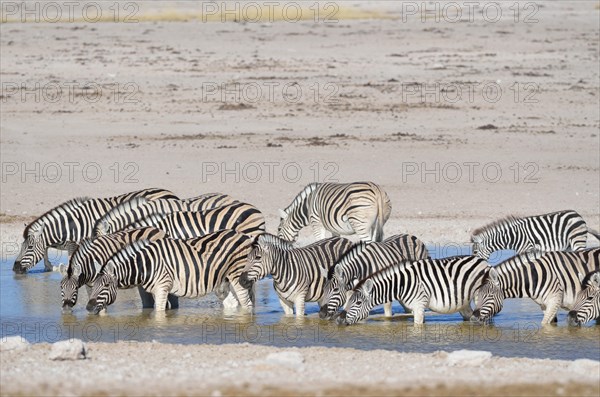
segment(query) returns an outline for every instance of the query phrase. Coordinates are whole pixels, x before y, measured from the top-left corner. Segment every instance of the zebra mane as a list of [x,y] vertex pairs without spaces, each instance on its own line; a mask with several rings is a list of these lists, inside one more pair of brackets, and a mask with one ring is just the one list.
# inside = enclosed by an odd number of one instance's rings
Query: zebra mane
[[506,226],[511,226],[521,218],[511,215],[506,217],[492,222],[486,225],[476,229],[472,232],[472,236],[478,236],[485,233],[497,230]]
[[49,210],[25,227],[23,234],[23,237],[25,240],[31,231],[41,224],[43,224],[59,211],[69,211],[81,206],[86,201],[91,199],[88,197],[78,197],[64,202],[57,206]]
[[289,206],[284,209],[284,213],[290,214],[293,210],[297,208],[309,197],[311,193],[315,191],[320,184],[315,182],[309,184],[299,193],[297,195]]
[[594,270],[596,271],[589,272],[586,274],[581,282],[582,288],[583,289],[593,286],[591,282],[593,276],[600,275],[600,270]]
[[109,211],[101,218],[95,223],[94,228],[94,235],[103,235],[108,234],[108,230],[106,230],[107,224],[109,222],[119,218],[121,214],[122,214],[145,205],[149,201],[144,197],[136,197],[122,203],[122,204],[116,206]]
[[270,245],[282,250],[291,250],[295,248],[293,243],[268,233],[263,233],[256,237],[253,245],[257,245],[264,244]]
[[372,279],[379,275],[385,275],[390,273],[396,268],[402,267],[414,262],[410,260],[403,260],[392,265],[376,271],[365,278],[361,280],[354,286],[353,291],[356,291],[360,289],[368,279]]

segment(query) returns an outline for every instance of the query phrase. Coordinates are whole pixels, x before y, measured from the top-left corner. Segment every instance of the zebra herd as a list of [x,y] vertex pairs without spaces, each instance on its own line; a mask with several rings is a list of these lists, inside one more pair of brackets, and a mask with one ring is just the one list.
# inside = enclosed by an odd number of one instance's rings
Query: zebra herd
[[[45,271],[54,269],[48,258],[49,248],[68,250],[69,263],[58,267],[63,276],[60,285],[63,310],[71,310],[77,302],[79,289],[85,285],[88,292],[87,310],[97,315],[116,300],[119,289],[138,287],[143,308],[153,308],[158,313],[178,307],[178,297],[195,298],[214,292],[226,307],[237,307],[251,312],[255,305],[255,284],[259,280],[270,275],[285,315],[305,316],[305,302],[318,302],[320,318],[348,325],[364,320],[375,306],[384,305],[384,316],[392,316],[391,301],[398,301],[405,311],[413,313],[415,325],[423,323],[425,310],[443,313],[459,313],[464,320],[486,323],[501,311],[505,299],[527,297],[539,304],[544,313],[542,324],[554,323],[559,308],[568,309],[568,325],[581,325],[595,318],[600,323],[600,248],[586,249],[588,232],[600,239],[576,211],[564,211],[523,218],[509,217],[475,230],[472,236],[473,255],[433,259],[422,241],[410,234],[398,234],[384,239],[383,228],[391,213],[391,200],[381,187],[371,182],[344,183],[312,183],[305,187],[281,213],[277,235],[267,233],[263,214],[255,207],[224,194],[213,193],[183,200],[165,189],[146,189],[110,198],[75,198],[55,207],[25,227],[22,248],[12,267],[16,273],[25,273],[44,258]],[[495,266],[488,264],[489,256],[497,250],[515,250],[515,256]],[[296,242],[300,229],[311,226],[316,242],[300,247]],[[361,240],[354,243],[342,236],[355,235]]]

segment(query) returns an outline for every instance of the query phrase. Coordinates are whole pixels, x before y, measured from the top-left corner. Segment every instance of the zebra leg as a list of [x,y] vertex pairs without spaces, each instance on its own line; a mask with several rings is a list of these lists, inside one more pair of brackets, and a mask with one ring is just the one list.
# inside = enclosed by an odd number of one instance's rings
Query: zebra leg
[[253,307],[252,297],[253,295],[249,290],[245,288],[240,285],[238,279],[233,279],[235,280],[230,280],[230,284],[231,288],[240,304],[243,308],[249,309]]
[[142,307],[145,309],[150,308],[154,308],[155,302],[155,300],[152,294],[148,293],[142,286],[138,286],[138,290],[142,303]]
[[473,314],[473,310],[469,302],[468,304],[461,308],[459,311],[464,321],[470,321],[471,318]]
[[179,308],[179,305],[178,296],[172,294],[168,294],[167,300],[168,299],[166,310],[167,309],[175,309]]
[[383,308],[384,306],[384,316],[387,317],[392,317],[392,303],[391,301],[389,302],[384,303]]
[[541,323],[543,325],[549,325],[556,316],[559,309],[559,304],[562,300],[561,297],[552,297],[550,301],[545,305],[544,316]]
[[168,290],[166,289],[158,289],[160,290],[156,290],[153,294],[155,303],[155,307],[154,308],[155,312],[165,312],[168,299]]
[[280,297],[279,296],[279,301],[281,305],[286,316],[289,316],[294,314],[293,303],[284,299]]
[[305,314],[305,296],[301,296],[296,299],[294,305],[295,305],[296,313],[296,317],[303,317]]
[[418,325],[422,325],[424,322],[424,307],[422,306],[418,306],[413,309],[414,317],[414,322],[415,326]]
[[49,259],[49,247],[47,247],[44,254],[44,272],[53,271],[53,266]]

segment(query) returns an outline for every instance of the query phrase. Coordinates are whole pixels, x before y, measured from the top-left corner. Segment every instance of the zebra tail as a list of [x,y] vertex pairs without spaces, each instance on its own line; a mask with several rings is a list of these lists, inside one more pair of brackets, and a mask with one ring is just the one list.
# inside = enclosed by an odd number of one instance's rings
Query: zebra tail
[[386,212],[388,217],[391,210],[391,206],[389,198],[386,192],[382,190],[379,186],[377,186],[379,202],[376,221],[374,231],[373,241],[379,242],[383,241],[384,234],[383,233],[383,228],[385,223],[387,219]]
[[588,227],[587,232],[592,235],[597,239],[600,240],[600,234],[599,232],[589,228]]

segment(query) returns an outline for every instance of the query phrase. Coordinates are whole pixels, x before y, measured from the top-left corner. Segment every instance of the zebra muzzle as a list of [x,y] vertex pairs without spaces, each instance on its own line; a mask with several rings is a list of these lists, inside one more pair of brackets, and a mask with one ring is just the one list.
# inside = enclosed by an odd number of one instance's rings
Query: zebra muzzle
[[102,305],[98,304],[96,300],[97,299],[91,299],[86,306],[87,311],[94,314],[98,314],[101,310],[102,309]]
[[249,279],[248,274],[248,272],[243,272],[239,278],[239,284],[244,288],[249,289],[252,287],[252,283],[254,283]]
[[327,306],[324,306],[320,308],[319,313],[319,317],[322,319],[330,319],[333,315],[328,312]]
[[21,262],[19,261],[15,261],[13,267],[13,271],[18,274],[22,274],[26,273],[26,269],[25,268],[21,266]]
[[580,326],[581,324],[581,323],[577,318],[577,312],[575,311],[570,311],[568,314],[567,321],[569,326]]
[[346,311],[342,311],[339,315],[336,320],[336,323],[339,325],[347,325],[346,320]]

